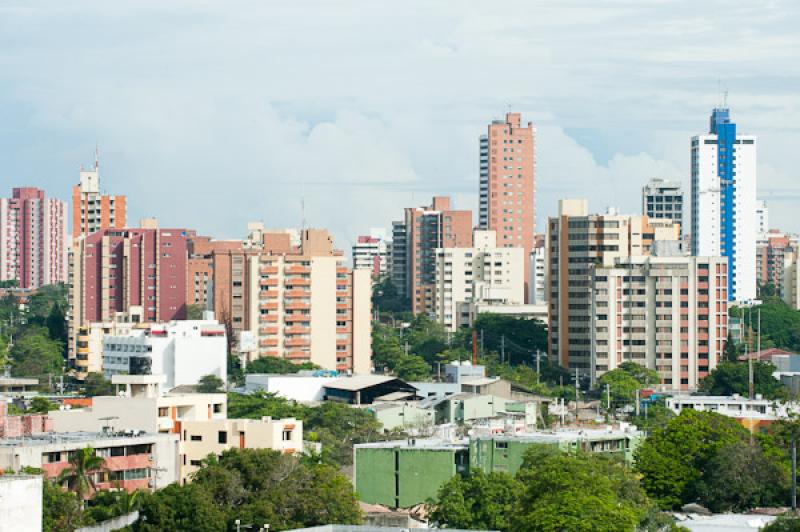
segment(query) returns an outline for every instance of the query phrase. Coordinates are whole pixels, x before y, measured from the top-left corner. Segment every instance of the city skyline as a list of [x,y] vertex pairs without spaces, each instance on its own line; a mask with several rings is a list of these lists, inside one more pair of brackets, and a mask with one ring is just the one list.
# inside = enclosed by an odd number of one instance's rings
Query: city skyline
[[[433,7],[422,22],[408,5],[391,17],[379,10],[333,13],[323,5],[296,22],[292,6],[235,11],[215,6],[198,6],[191,16],[171,5],[139,4],[126,10],[126,21],[114,7],[91,3],[58,9],[2,7],[4,89],[0,90],[0,106],[5,112],[5,179],[18,186],[37,186],[66,201],[81,164],[88,165],[99,142],[104,190],[129,195],[129,227],[142,217],[157,215],[163,226],[187,226],[220,238],[240,237],[248,220],[260,219],[269,227],[329,227],[339,247],[346,250],[370,226],[388,227],[404,206],[420,204],[433,195],[450,195],[457,206],[477,212],[478,139],[488,121],[502,118],[510,108],[537,127],[537,232],[556,211],[559,197],[592,197],[596,212],[612,205],[637,214],[640,188],[653,176],[680,181],[688,191],[690,137],[703,129],[709,112],[729,89],[728,103],[743,133],[759,136],[759,198],[768,202],[774,227],[798,232],[790,207],[800,196],[791,176],[795,112],[790,99],[798,37],[790,32],[798,8],[782,1],[751,8],[731,6],[722,12],[704,4],[690,14],[676,6],[638,6],[620,2],[600,6],[543,4],[535,13],[509,3],[515,20],[487,12],[487,7],[466,5],[460,10]],[[735,19],[735,38],[750,44],[734,63],[720,62],[715,53],[726,41],[713,36]],[[78,25],[92,28],[91,36],[53,40]],[[633,38],[658,35],[659,46],[631,47]],[[298,32],[315,37],[301,46],[285,46]],[[94,48],[95,40],[114,35],[114,47]],[[147,20],[147,39],[130,28]],[[558,32],[567,23],[582,31]]]

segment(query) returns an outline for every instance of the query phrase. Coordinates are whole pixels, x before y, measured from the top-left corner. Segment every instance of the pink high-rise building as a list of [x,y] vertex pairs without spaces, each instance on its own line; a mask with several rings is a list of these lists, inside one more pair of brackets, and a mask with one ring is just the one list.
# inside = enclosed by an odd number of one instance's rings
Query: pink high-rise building
[[30,187],[12,189],[12,198],[0,198],[0,281],[17,280],[21,288],[37,288],[44,285],[65,282],[67,274],[66,255],[66,204],[58,199],[46,198],[44,190]]
[[[520,113],[507,113],[504,120],[495,120],[489,124],[487,134],[480,137],[480,184],[479,227],[496,231],[498,247],[523,247],[527,258],[534,246],[535,220],[535,131],[531,121],[523,128]],[[526,260],[525,271],[526,295],[528,291],[530,268]]]

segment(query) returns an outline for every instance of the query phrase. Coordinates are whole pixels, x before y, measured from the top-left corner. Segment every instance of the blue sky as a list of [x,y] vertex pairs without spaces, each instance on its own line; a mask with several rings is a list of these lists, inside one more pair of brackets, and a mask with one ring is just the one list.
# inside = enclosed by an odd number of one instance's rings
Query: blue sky
[[355,236],[399,217],[402,207],[426,203],[433,194],[450,194],[464,209],[477,207],[478,139],[489,119],[500,118],[509,106],[537,125],[537,230],[563,197],[589,197],[592,211],[615,205],[630,213],[640,210],[640,187],[653,175],[687,182],[690,135],[706,131],[710,109],[720,101],[720,80],[729,91],[728,102],[740,131],[759,136],[759,197],[768,201],[772,226],[799,232],[800,185],[794,153],[799,142],[800,3],[789,1],[592,1],[572,0],[503,2],[341,1],[268,2],[264,1],[0,1],[0,152],[2,189],[35,184],[66,200],[80,165],[92,162],[95,143],[100,143],[103,189],[129,195],[130,224],[145,216],[158,216],[163,226],[184,226],[221,238],[241,237],[247,220],[262,220],[270,227],[300,226],[302,197],[307,225],[331,228],[340,247],[347,249]]

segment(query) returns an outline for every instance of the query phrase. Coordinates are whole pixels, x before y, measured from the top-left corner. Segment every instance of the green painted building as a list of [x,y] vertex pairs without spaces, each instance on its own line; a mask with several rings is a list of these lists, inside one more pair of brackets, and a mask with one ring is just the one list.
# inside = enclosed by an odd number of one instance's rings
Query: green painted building
[[362,444],[354,446],[354,479],[356,491],[361,501],[396,508],[408,508],[434,498],[443,484],[457,474],[466,474],[469,469],[481,469],[487,472],[506,472],[513,475],[520,469],[525,452],[531,445],[553,445],[565,452],[576,452],[581,449],[586,452],[615,454],[630,462],[634,451],[643,436],[636,430],[617,430],[588,429],[520,434],[488,434],[457,442],[447,442],[439,440],[413,440]]
[[356,491],[361,501],[372,504],[379,504],[394,508],[405,508],[417,505],[435,497],[440,486],[457,474],[465,474],[469,465],[467,442],[456,443],[426,440],[357,444],[354,449],[354,475]]

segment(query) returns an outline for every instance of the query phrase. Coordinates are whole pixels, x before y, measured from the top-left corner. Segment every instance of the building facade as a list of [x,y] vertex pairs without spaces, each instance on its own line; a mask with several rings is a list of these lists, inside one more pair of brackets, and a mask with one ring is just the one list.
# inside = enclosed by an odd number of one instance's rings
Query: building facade
[[369,271],[347,268],[341,252],[335,249],[330,236],[326,230],[306,229],[301,232],[298,244],[294,244],[292,233],[287,231],[263,232],[260,243],[237,250],[214,251],[214,294],[215,316],[223,322],[228,322],[241,343],[242,335],[251,338],[254,346],[250,357],[274,356],[299,363],[312,362],[326,369],[368,374],[371,368],[371,277]]
[[187,260],[186,229],[161,229],[149,227],[125,229],[102,229],[76,241],[72,252],[70,274],[71,278],[69,324],[69,346],[71,358],[75,355],[78,330],[94,322],[112,322],[118,313],[126,313],[133,307],[142,307],[141,322],[152,323],[186,319]]
[[659,372],[663,390],[695,390],[701,380],[713,370],[721,358],[727,336],[727,260],[720,257],[652,256],[618,259],[613,266],[594,268],[592,279],[592,307],[591,335],[596,376],[614,369],[624,362],[631,361]]
[[545,234],[537,233],[535,236],[534,246],[529,256],[529,268],[528,303],[534,305],[539,305],[546,304],[547,300],[546,281],[546,255]]
[[436,252],[434,301],[433,312],[435,319],[451,331],[470,324],[469,304],[473,302],[494,301],[501,301],[505,304],[523,304],[525,299],[524,268],[525,259],[524,250],[519,247],[498,247],[495,231],[476,230],[473,235],[473,247],[439,248]]
[[384,229],[372,229],[369,235],[358,236],[356,242],[352,246],[352,264],[354,269],[365,269],[370,271],[373,279],[378,280],[386,276],[389,272],[391,260],[391,242],[387,240],[386,233]]
[[680,183],[657,178],[653,178],[642,188],[642,214],[652,219],[668,219],[678,224],[683,228],[684,196]]
[[125,228],[127,219],[126,196],[114,195],[106,195],[101,193],[100,184],[99,161],[96,159],[93,169],[87,171],[81,166],[79,183],[72,188],[72,234],[73,238],[85,236],[102,229],[120,229]]
[[795,236],[776,230],[769,230],[768,232],[759,234],[756,249],[756,275],[758,284],[763,285],[769,283],[773,285],[778,293],[782,293],[784,282],[784,264],[788,254],[798,249],[798,242]]
[[649,255],[654,242],[659,241],[678,242],[681,228],[669,220],[652,220],[645,216],[621,215],[612,210],[605,214],[588,214],[587,200],[560,200],[558,217],[551,217],[548,222],[547,244],[548,251],[546,288],[549,296],[548,306],[549,320],[549,359],[563,367],[589,372],[593,377],[591,308],[592,294],[591,284],[594,267],[613,266],[617,259]]
[[411,301],[412,312],[416,314],[421,312],[432,313],[434,309],[434,300],[436,265],[436,249],[444,248],[470,247],[472,243],[472,212],[468,210],[452,210],[449,197],[434,197],[431,206],[415,208],[406,208],[404,222],[394,222],[393,227],[394,240],[393,271],[394,280],[406,282],[401,293]]
[[67,256],[66,252],[67,224],[66,204],[58,199],[47,198],[44,191],[33,187],[13,188],[10,198],[0,198],[0,281],[16,280],[21,288],[34,289],[44,285],[63,283],[67,281]]
[[770,232],[769,217],[769,211],[766,202],[762,200],[757,200],[756,205],[757,234],[761,235]]
[[[531,121],[523,128],[520,113],[507,113],[504,120],[495,120],[489,124],[487,134],[480,137],[479,227],[496,231],[498,247],[522,247],[526,258],[533,249],[535,222],[535,130]],[[529,277],[529,265],[525,263],[525,277],[526,291]]]
[[133,328],[125,334],[114,335],[110,334],[104,335],[102,368],[104,376],[109,379],[116,375],[164,375],[163,385],[168,389],[183,385],[195,385],[204,375],[214,375],[227,383],[227,341],[225,327],[214,320],[184,320],[149,325],[143,328]]
[[756,154],[757,150],[756,137],[737,134],[736,124],[730,119],[729,108],[715,108],[711,116],[709,133],[692,137],[691,146],[692,211],[691,218],[692,254],[699,256],[725,256],[728,260],[728,297],[733,301],[748,301],[756,298],[756,239],[758,227],[756,212]]

